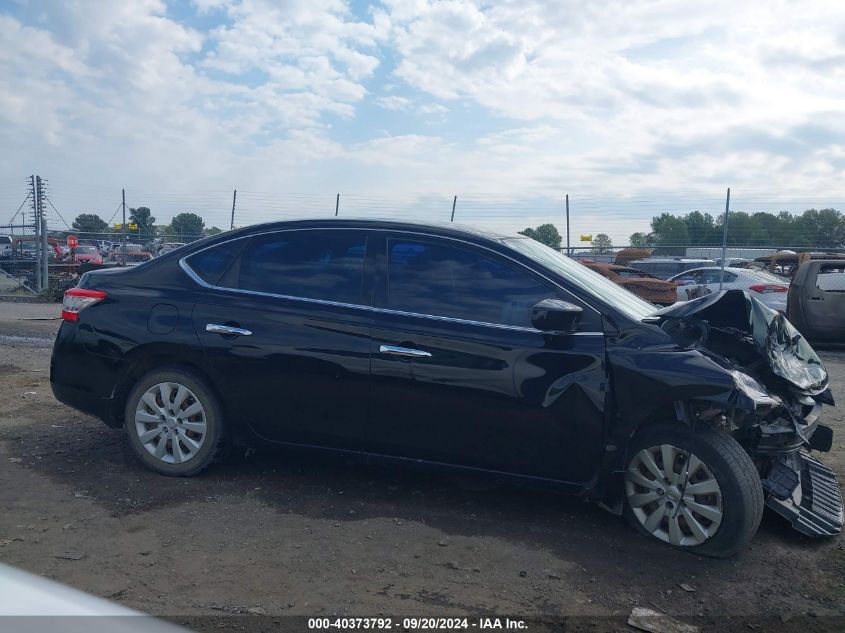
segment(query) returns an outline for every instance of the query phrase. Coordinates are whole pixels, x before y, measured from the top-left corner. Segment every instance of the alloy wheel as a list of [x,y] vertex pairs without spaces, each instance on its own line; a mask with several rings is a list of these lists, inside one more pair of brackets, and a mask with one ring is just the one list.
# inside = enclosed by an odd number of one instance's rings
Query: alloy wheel
[[695,454],[669,444],[661,444],[640,450],[632,459],[626,472],[625,491],[629,505],[634,515],[644,529],[658,539],[676,546],[690,547],[700,545],[716,534],[723,517],[723,501],[721,488],[709,468]]
[[154,457],[167,464],[180,464],[192,459],[199,451],[204,444],[208,429],[205,409],[200,401],[192,391],[185,386],[175,382],[163,382],[152,386],[139,399],[135,413],[135,428],[141,445]]

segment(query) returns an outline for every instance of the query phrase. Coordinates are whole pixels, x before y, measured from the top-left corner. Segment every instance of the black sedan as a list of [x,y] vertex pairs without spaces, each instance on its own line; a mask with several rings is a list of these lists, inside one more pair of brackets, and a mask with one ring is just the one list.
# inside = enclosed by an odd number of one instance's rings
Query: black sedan
[[841,496],[833,473],[808,453],[831,448],[832,431],[818,423],[822,404],[833,404],[824,365],[785,319],[739,290],[716,294],[660,310],[554,250],[528,238],[492,235],[464,228],[373,221],[335,220],[276,223],[227,232],[192,244],[131,269],[90,271],[65,296],[62,325],[53,350],[50,381],[57,399],[125,430],[132,448],[147,466],[166,475],[193,476],[224,455],[227,446],[279,443],[496,472],[560,486],[624,515],[640,532],[674,546],[713,556],[731,555],[753,538],[766,503],[811,537],[837,534],[843,522]]

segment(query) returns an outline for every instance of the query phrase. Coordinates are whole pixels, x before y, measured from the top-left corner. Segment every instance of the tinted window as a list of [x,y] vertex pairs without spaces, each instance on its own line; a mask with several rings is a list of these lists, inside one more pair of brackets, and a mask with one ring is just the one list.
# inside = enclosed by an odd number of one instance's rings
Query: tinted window
[[244,240],[236,240],[209,248],[187,258],[186,261],[194,272],[205,282],[212,285],[217,284],[222,275],[228,268],[233,258],[243,246]]
[[[702,273],[702,281],[698,283],[711,284],[719,284],[722,271],[720,270],[709,270]],[[732,283],[737,279],[737,275],[728,271],[724,271],[724,279],[723,283]]]
[[425,242],[389,239],[388,308],[416,313],[450,317],[488,323],[531,327],[530,315],[532,306],[542,299],[559,296],[554,288],[515,268],[501,260],[494,259],[470,250]]
[[257,239],[247,246],[242,255],[238,280],[238,288],[275,294],[356,304],[361,304],[364,259],[366,248],[366,234],[362,231],[315,231],[288,231]]

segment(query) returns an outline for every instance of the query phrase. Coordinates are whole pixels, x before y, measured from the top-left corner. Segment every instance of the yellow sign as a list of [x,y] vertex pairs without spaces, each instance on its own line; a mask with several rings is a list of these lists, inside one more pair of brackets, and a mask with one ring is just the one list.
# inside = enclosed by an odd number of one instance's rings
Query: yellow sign
[[129,225],[129,229],[132,230],[138,230],[138,224],[134,223],[130,223]]
[[113,225],[114,229],[119,230],[123,228],[123,224],[121,223],[116,223]]
[[583,235],[583,233],[580,237],[580,241],[585,242],[591,242],[593,238],[592,239],[592,235]]

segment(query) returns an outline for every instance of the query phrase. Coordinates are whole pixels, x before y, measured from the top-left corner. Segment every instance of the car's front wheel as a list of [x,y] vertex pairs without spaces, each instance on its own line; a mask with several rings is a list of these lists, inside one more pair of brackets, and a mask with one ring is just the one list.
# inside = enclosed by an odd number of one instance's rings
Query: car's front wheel
[[174,476],[189,476],[196,475],[223,455],[226,438],[222,410],[212,390],[200,379],[189,372],[179,369],[153,371],[142,377],[133,387],[126,401],[124,425],[130,445],[144,464],[159,473]]
[[638,531],[669,545],[708,556],[727,557],[742,549],[753,537],[761,520],[764,501],[759,476],[750,457],[734,438],[724,433],[709,429],[695,431],[661,425],[647,428],[635,437],[629,451],[629,460],[625,474],[625,517]]

